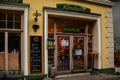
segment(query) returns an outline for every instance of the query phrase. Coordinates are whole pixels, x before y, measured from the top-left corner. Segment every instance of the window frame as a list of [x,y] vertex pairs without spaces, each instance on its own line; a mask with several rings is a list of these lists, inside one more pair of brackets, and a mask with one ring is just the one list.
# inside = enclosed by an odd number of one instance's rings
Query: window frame
[[[18,62],[20,66],[17,67],[20,69],[20,74],[18,75],[21,75],[21,57],[23,49],[22,47],[23,39],[23,30],[24,28],[22,26],[23,22],[22,21],[24,20],[22,20],[24,16],[23,15],[22,13],[20,19],[21,17],[21,22],[20,20],[21,24],[21,28],[19,29],[14,29],[14,27],[13,25],[13,29],[8,29],[7,27],[5,28],[0,28],[0,32],[4,33],[5,38],[4,36],[5,40],[4,38],[5,41],[4,45],[5,45],[4,51],[5,49],[4,53],[5,51],[4,55],[5,53],[5,69],[4,73],[5,71],[8,75],[9,71],[8,73],[9,69],[8,67],[9,67],[8,63],[9,65],[8,60],[8,55],[9,57],[8,53],[9,55],[8,50],[8,45],[9,47],[8,42],[9,33],[15,33],[13,34],[19,33],[20,35],[21,40],[20,41],[20,51],[19,56],[20,58]],[[6,14],[6,18],[5,21],[6,19],[6,24],[7,24],[7,15],[9,12],[8,13],[9,10],[5,12]],[[15,12],[10,12],[13,13],[15,15]],[[15,17],[16,16],[13,16],[14,19]],[[14,20],[12,21],[15,22]],[[6,25],[6,26],[7,26],[7,25]]]

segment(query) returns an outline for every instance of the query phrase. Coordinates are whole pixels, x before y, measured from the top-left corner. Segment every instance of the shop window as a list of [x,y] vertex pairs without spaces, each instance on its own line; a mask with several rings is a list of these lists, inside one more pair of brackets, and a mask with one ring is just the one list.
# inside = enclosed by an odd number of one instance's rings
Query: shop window
[[8,33],[8,70],[10,75],[16,74],[17,76],[19,74],[20,70],[20,62],[19,58],[20,54],[21,50],[20,52],[21,48],[20,50],[21,42],[21,37],[20,33]]
[[[1,23],[0,28],[14,29],[20,29],[21,27],[20,28],[21,24],[21,11],[20,13],[18,12],[14,12],[14,14],[11,10],[9,13],[6,11],[2,11],[4,12],[0,12],[0,25]],[[7,12],[7,13],[6,14],[6,12]]]
[[92,34],[93,25],[95,25],[93,23],[89,23],[88,26],[88,34]]
[[54,19],[53,18],[49,18],[48,21],[48,32],[51,33],[49,32],[53,33],[54,31]]
[[54,45],[54,42],[51,42],[51,40],[54,40],[54,30],[55,32],[54,27],[54,18],[50,17],[48,19],[48,61],[49,67],[55,66],[54,65],[54,46],[51,45]]
[[3,76],[5,73],[9,75],[20,75],[21,73],[21,54],[22,48],[21,50],[22,46],[21,47],[22,40],[22,36],[23,36],[22,34],[23,30],[21,28],[22,23],[21,22],[21,18],[23,17],[21,13],[17,12],[17,13],[13,11],[1,11],[0,14],[0,25],[1,23],[0,28],[0,76]]

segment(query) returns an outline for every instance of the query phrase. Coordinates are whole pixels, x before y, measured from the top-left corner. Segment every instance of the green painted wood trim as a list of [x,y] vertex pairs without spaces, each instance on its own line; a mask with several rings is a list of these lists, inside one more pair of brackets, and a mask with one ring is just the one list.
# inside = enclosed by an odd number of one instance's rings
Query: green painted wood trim
[[103,69],[93,69],[96,71],[100,73],[115,73],[115,68],[107,68]]
[[57,4],[56,6],[58,7],[56,8],[69,10],[76,11],[77,11],[85,13],[90,13],[92,11],[90,9],[85,7],[76,5],[70,4]]
[[47,77],[47,74],[42,74],[40,75],[33,75],[23,76],[28,80],[32,80],[39,79],[43,79]]
[[22,0],[0,0],[0,2],[6,2],[17,3],[22,3],[24,1]]

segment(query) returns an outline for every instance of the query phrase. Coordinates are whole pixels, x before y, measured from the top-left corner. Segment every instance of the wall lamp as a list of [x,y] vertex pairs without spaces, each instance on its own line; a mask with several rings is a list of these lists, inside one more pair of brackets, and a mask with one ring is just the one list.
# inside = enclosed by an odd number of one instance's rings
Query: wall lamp
[[[36,9],[36,13],[33,13],[33,16],[35,16],[35,20],[34,18],[35,22],[37,22],[38,18],[38,16],[42,15],[39,13],[38,12]],[[39,25],[35,24],[34,23],[32,27],[36,33],[37,29],[39,29]]]
[[36,9],[36,13],[33,13],[33,16],[35,16],[35,20],[37,23],[38,18],[37,20],[38,16],[41,16],[40,12],[39,14],[37,10]]

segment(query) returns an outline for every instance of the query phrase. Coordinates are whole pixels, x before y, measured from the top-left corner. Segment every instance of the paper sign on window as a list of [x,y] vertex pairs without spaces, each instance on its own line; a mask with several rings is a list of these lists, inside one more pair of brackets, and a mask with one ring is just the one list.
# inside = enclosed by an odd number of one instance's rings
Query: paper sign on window
[[82,55],[82,49],[76,49],[75,51],[75,55]]
[[61,40],[61,46],[68,46],[69,45],[68,40],[63,40],[65,39]]

